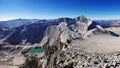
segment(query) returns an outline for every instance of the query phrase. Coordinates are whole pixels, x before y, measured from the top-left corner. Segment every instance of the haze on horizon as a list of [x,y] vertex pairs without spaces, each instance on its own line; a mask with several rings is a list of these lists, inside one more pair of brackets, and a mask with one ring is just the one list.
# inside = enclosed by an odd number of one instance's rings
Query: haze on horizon
[[74,17],[82,15],[84,15],[89,18],[92,19],[120,19],[120,1],[118,0],[0,0],[0,20],[6,20],[19,18],[36,19],[34,18],[41,19],[52,19],[60,17]]

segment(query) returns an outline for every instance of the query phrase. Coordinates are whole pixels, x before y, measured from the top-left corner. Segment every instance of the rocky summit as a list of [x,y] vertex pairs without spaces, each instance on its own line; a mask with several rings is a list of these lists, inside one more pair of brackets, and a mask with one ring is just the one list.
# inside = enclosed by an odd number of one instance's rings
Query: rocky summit
[[[104,21],[93,20],[89,19],[84,16],[78,16],[80,17],[72,18],[62,18],[47,20],[24,20],[23,24],[18,26],[17,23],[14,27],[12,26],[8,27],[8,25],[5,26],[5,23],[4,25],[0,23],[2,27],[0,29],[0,44],[1,42],[0,49],[0,68],[49,68],[120,68],[120,42],[120,30],[119,32],[120,27],[119,26],[115,26],[112,24],[116,24],[119,22],[113,21],[112,22],[107,21],[109,25],[106,26],[106,22],[105,24]],[[18,20],[21,21],[22,19]]]

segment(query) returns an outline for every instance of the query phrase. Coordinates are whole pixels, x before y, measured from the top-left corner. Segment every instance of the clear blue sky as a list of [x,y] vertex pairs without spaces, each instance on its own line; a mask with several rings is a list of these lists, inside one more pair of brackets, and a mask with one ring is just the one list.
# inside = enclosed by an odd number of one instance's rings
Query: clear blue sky
[[89,18],[94,19],[120,19],[120,0],[0,0],[0,20],[10,19],[17,18],[32,18],[45,19],[43,18],[48,19],[62,17],[74,17],[82,15],[84,15]]

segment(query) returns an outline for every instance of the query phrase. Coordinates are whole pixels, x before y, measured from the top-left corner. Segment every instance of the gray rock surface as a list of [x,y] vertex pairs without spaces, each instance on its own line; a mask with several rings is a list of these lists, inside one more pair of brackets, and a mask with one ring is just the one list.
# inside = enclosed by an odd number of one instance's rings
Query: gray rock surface
[[[100,44],[100,42],[96,43],[94,43],[94,42],[102,40],[100,39],[106,36],[106,38],[110,36],[112,38],[108,31],[100,26],[101,25],[96,25],[96,27],[94,29],[88,30],[89,26],[92,24],[91,20],[82,17],[78,17],[77,20],[76,25],[70,25],[68,26],[66,22],[63,22],[58,25],[60,26],[52,26],[48,28],[46,32],[40,45],[43,45],[46,51],[45,52],[45,59],[43,61],[43,67],[41,68],[113,68],[111,67],[115,68],[120,67],[119,65],[119,61],[120,59],[116,57],[116,60],[114,57],[120,53],[118,52],[113,52],[116,50],[111,51],[107,51],[109,48],[105,50],[101,48],[105,48],[104,45],[99,46],[96,44]],[[65,49],[64,47],[66,46],[66,50],[63,50]],[[70,43],[67,42],[69,39]],[[116,40],[115,44],[117,42]],[[105,42],[104,42],[105,44],[107,43]],[[88,42],[91,41],[93,42]],[[115,38],[114,36],[113,38]],[[108,43],[107,45],[109,45]],[[61,47],[62,49],[60,49]],[[101,49],[101,53],[100,51]],[[104,52],[105,51],[107,52]]]
[[[116,34],[105,28],[104,28],[101,26],[83,16],[79,16],[81,17],[73,18],[60,18],[50,21],[49,24],[47,23],[42,24],[44,23],[31,24],[23,27],[23,26],[16,28],[16,31],[14,32],[5,39],[6,40],[9,42],[13,42],[19,41],[21,43],[22,40],[24,40],[24,42],[29,42],[34,40],[35,44],[37,39],[38,42],[41,42],[38,45],[34,46],[33,45],[23,46],[17,47],[3,46],[4,49],[3,50],[9,51],[11,52],[12,51],[16,53],[20,56],[22,52],[26,52],[30,54],[27,58],[26,56],[26,61],[23,63],[23,61],[21,61],[22,65],[21,63],[20,68],[120,68],[120,48],[119,46],[120,42],[120,37],[118,36],[116,36]],[[36,47],[42,46],[44,50],[44,54],[40,57],[37,56],[41,54],[40,53],[32,55],[29,52],[30,49]],[[20,57],[13,59],[15,63],[17,58],[18,60],[19,58],[23,59],[23,58]],[[0,53],[2,56],[6,56],[7,54]],[[40,30],[42,30],[41,26],[42,27],[45,29],[42,31]]]

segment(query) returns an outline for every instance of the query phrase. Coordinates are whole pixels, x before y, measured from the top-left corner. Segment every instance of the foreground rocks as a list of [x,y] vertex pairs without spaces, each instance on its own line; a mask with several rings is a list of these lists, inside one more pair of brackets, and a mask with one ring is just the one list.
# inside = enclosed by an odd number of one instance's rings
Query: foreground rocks
[[63,53],[61,54],[63,55],[60,60],[59,58],[57,62],[59,64],[56,66],[60,66],[60,68],[120,68],[120,53],[106,53],[108,54],[100,53],[94,53],[86,52],[81,50],[77,52],[75,51],[70,50],[70,51]]
[[[120,68],[120,52],[114,53],[101,53],[91,52],[87,52],[83,50],[81,50],[77,51],[73,49],[69,49],[66,51],[55,51],[48,54],[42,58],[39,58],[39,59],[32,56],[27,58],[24,64],[19,68]],[[39,67],[36,67],[37,66]]]

